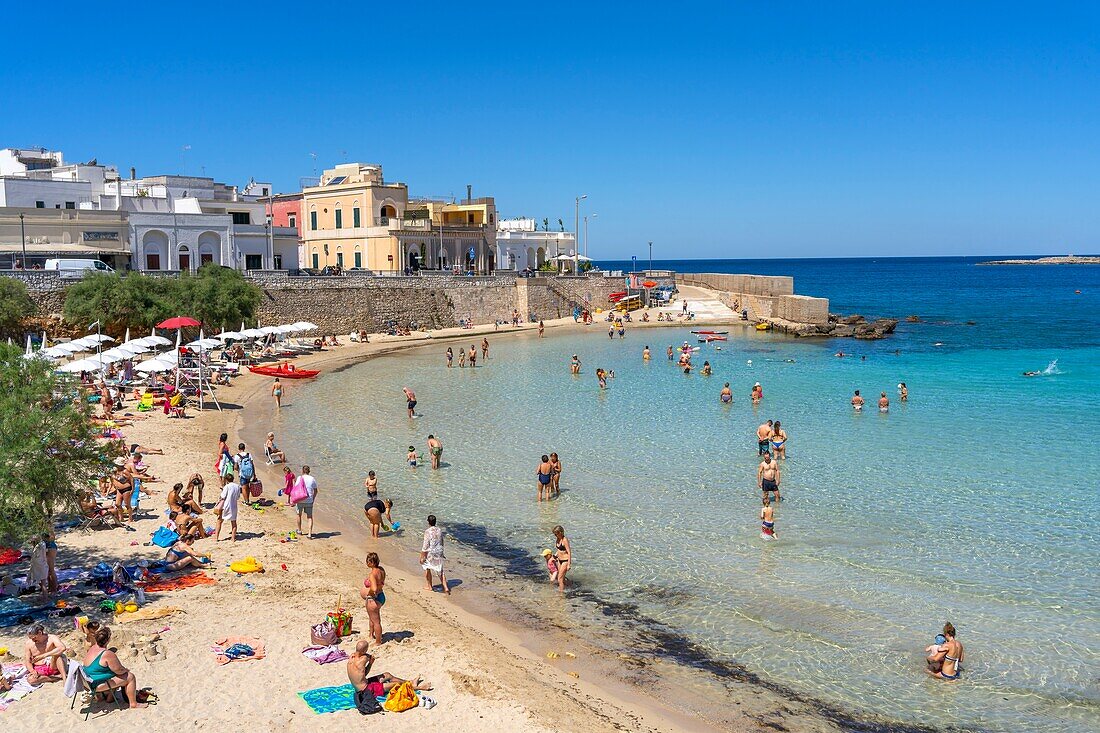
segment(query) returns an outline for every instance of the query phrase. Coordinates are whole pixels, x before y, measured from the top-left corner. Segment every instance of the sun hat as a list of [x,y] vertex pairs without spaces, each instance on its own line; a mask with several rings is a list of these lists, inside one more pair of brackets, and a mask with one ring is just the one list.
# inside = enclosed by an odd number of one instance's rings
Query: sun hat
[[758,387],[761,386],[759,382],[756,382],[754,386]]
[[543,557],[549,557],[553,554],[552,553],[549,549],[544,549],[541,553]]

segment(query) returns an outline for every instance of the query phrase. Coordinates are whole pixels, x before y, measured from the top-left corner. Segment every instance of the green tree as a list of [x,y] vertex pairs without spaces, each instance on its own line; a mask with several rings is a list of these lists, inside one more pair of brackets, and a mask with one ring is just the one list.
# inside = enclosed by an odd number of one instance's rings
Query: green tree
[[178,314],[190,316],[212,328],[233,325],[253,318],[260,304],[262,294],[260,288],[246,280],[240,272],[208,262],[194,275],[182,275],[178,282],[174,301]]
[[149,328],[173,313],[174,292],[178,287],[172,279],[156,278],[134,273],[123,275],[111,273],[101,273],[88,276],[67,290],[64,308],[65,319],[74,323],[87,324],[99,320],[105,330],[119,331],[127,327]]
[[0,277],[0,332],[12,333],[17,330],[23,318],[31,314],[34,309],[34,304],[27,292],[27,288],[21,280],[7,277]]
[[51,364],[43,359],[24,359],[19,346],[0,344],[0,537],[6,541],[22,541],[49,528],[52,518],[58,513],[78,510],[80,495],[104,468],[96,438],[98,432],[91,420],[88,405],[77,398],[71,382],[56,375]]

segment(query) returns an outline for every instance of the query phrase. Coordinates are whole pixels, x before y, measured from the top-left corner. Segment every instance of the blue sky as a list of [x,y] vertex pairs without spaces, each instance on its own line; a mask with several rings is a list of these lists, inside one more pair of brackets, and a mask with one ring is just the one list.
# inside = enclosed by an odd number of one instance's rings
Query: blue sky
[[477,195],[495,195],[502,216],[560,217],[572,228],[574,196],[587,193],[591,254],[603,259],[642,254],[649,239],[658,258],[1099,252],[1100,237],[1100,11],[1091,3],[828,3],[554,4],[467,3],[399,5],[272,2],[134,6],[118,17],[103,16],[103,5],[51,3],[50,19],[22,17],[0,48],[0,147],[41,145],[148,174],[185,171],[243,184],[250,176],[273,181],[279,191],[297,190],[299,178],[329,165],[348,159],[383,163],[388,179],[406,181],[415,195],[463,195],[469,182]]

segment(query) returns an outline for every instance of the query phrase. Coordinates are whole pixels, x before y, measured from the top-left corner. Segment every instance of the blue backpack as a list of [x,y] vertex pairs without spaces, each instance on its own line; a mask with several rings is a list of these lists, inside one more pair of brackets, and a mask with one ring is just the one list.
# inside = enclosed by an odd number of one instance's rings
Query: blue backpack
[[240,461],[240,477],[242,483],[250,483],[255,477],[255,472],[253,460],[250,454],[245,454]]

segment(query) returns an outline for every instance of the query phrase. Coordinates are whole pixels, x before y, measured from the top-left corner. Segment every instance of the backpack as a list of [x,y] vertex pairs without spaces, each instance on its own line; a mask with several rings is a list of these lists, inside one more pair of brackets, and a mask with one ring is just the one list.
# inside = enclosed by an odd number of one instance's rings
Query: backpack
[[255,477],[255,470],[253,460],[250,454],[246,453],[240,460],[240,476],[242,484],[251,482]]

